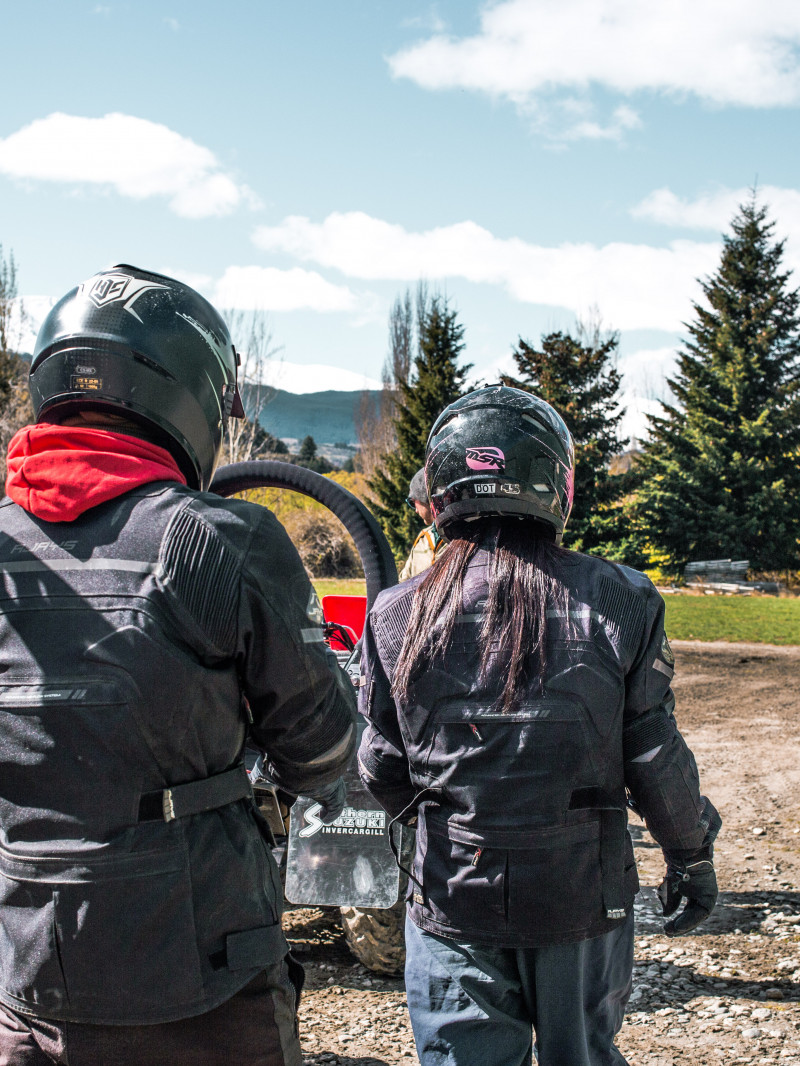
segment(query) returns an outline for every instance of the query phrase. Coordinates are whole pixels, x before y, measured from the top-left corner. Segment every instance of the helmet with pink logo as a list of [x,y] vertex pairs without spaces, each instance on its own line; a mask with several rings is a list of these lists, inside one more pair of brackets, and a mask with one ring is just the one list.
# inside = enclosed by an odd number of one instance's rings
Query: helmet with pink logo
[[469,393],[449,406],[439,415],[430,433],[426,451],[425,474],[433,516],[438,529],[446,533],[453,524],[493,516],[515,516],[545,524],[559,544],[573,503],[574,448],[570,432],[554,408],[532,393],[500,385],[492,385]]

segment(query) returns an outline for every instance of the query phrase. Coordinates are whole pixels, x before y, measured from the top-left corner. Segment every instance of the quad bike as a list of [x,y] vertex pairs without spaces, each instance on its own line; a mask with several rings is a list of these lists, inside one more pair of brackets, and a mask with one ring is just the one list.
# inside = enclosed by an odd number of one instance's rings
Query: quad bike
[[[339,907],[345,936],[352,954],[371,971],[390,974],[401,972],[404,960],[403,923],[405,886],[393,854],[399,849],[405,856],[414,842],[410,831],[388,826],[388,818],[360,784],[354,758],[345,776],[348,798],[344,813],[328,826],[317,817],[320,807],[310,799],[289,797],[257,771],[252,776],[257,801],[276,839],[276,857],[285,868],[285,894],[290,903]],[[367,597],[328,596],[323,599],[326,639],[356,685],[359,678],[359,643],[365,617],[379,591],[398,582],[393,554],[376,520],[363,503],[337,483],[310,470],[277,461],[262,460],[232,464],[218,469],[210,490],[224,497],[255,488],[279,488],[299,492],[326,506],[341,521],[356,544],[366,578]],[[257,759],[253,752],[248,762],[250,769]],[[359,722],[359,737],[364,724]]]

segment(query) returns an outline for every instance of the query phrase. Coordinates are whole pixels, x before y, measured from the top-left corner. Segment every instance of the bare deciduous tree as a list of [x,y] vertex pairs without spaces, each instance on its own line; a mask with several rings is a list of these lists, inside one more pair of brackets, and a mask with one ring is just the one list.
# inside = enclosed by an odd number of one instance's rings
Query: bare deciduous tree
[[356,413],[356,428],[359,445],[358,469],[369,480],[381,465],[384,457],[396,447],[394,421],[396,414],[400,383],[407,384],[409,379],[420,332],[420,323],[424,321],[430,301],[426,281],[419,280],[414,295],[409,288],[392,305],[389,318],[389,349],[382,370],[382,390],[378,398],[367,391],[361,395]]
[[359,448],[357,463],[357,469],[369,479],[380,464],[383,456],[395,446],[396,442],[394,431],[393,418],[395,408],[394,391],[384,380],[383,388],[376,397],[374,393],[366,392],[361,393],[355,415],[356,426]]
[[29,318],[22,299],[18,294],[17,269],[13,252],[9,252],[8,257],[4,257],[2,244],[0,244],[0,358],[3,362],[0,366],[0,375],[6,368],[6,364],[10,356],[16,357],[24,333],[29,324]]
[[16,353],[28,322],[23,302],[18,294],[16,263],[12,252],[6,258],[0,244],[0,476],[5,479],[7,450],[10,440],[21,427],[33,421],[33,411],[28,392],[27,379],[28,365]]
[[247,418],[229,420],[223,447],[223,460],[228,463],[251,460],[267,449],[272,439],[260,426],[260,418],[268,402],[274,397],[276,389],[265,382],[267,368],[280,352],[282,347],[275,344],[270,320],[265,312],[257,310],[250,311],[234,310],[223,313],[241,362],[238,373],[240,391]]
[[411,291],[407,288],[404,295],[396,299],[391,309],[389,321],[390,345],[389,352],[384,363],[382,378],[385,387],[396,388],[399,381],[408,381],[413,358],[414,334],[414,321]]

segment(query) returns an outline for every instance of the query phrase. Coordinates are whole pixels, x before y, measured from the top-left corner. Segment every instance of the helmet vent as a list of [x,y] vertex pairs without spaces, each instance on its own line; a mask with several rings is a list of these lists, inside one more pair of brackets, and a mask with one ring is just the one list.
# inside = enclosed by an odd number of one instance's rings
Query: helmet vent
[[132,355],[134,360],[146,366],[154,372],[171,381],[178,380],[166,368],[155,361],[147,357],[136,351],[132,351]]

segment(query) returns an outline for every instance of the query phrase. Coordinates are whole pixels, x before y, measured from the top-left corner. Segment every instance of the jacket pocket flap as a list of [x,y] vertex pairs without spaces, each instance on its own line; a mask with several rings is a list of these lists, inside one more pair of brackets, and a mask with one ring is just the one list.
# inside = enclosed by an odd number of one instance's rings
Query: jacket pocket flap
[[280,924],[276,924],[229,934],[226,939],[227,968],[232,971],[264,967],[275,964],[289,952]]
[[600,819],[571,825],[560,824],[533,829],[529,827],[517,829],[500,827],[486,827],[478,832],[446,822],[441,822],[426,812],[427,827],[430,832],[460,843],[496,848],[529,850],[542,848],[551,850],[600,839]]

